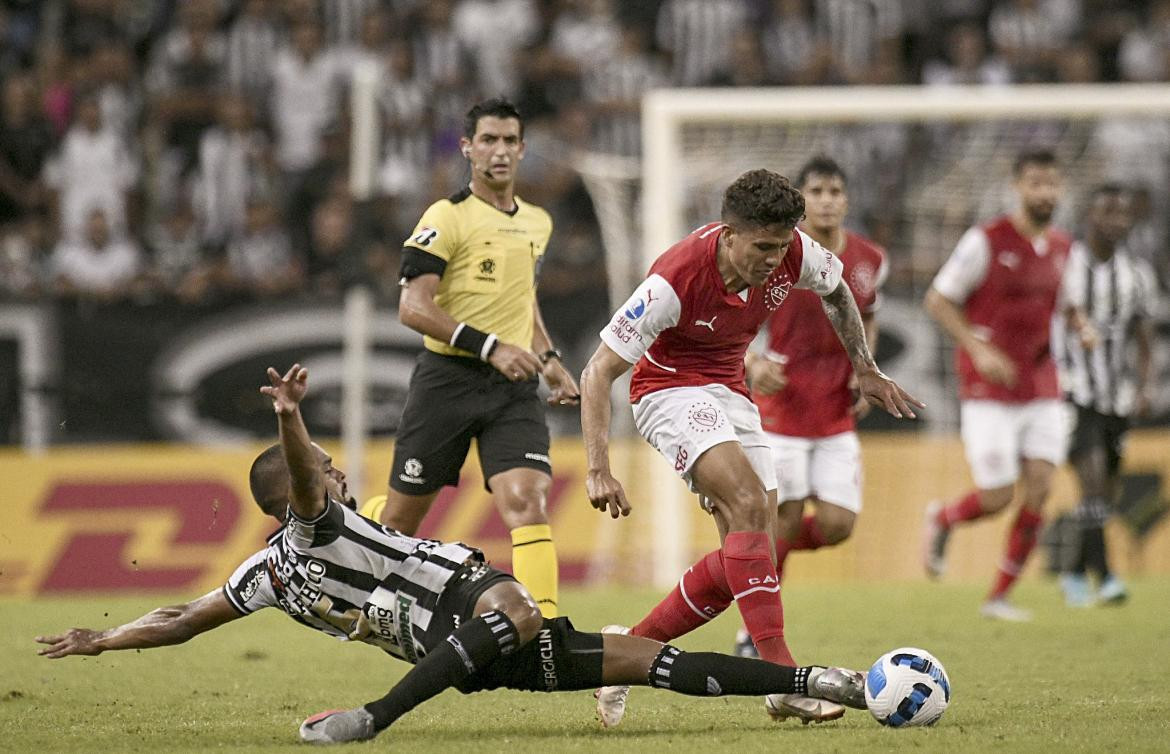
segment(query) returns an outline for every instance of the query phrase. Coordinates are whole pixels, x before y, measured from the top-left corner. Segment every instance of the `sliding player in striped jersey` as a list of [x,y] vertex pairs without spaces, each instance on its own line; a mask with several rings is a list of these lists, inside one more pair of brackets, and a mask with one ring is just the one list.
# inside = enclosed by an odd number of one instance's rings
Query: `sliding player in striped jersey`
[[686,653],[647,638],[577,632],[567,618],[543,618],[530,593],[512,576],[486,565],[481,551],[463,545],[409,537],[363,517],[345,503],[345,477],[318,446],[311,443],[298,407],[307,390],[307,371],[295,364],[283,377],[271,368],[264,392],[271,397],[279,420],[280,444],[262,454],[253,465],[250,482],[258,506],[283,524],[265,548],[244,562],[223,587],[184,605],[160,608],[128,624],[103,631],[75,628],[61,634],[35,638],[47,646],[38,653],[50,658],[177,644],[265,607],[277,607],[302,624],[344,640],[364,641],[416,665],[385,696],[354,709],[323,712],[303,721],[299,736],[310,743],[333,743],[370,739],[422,702],[453,686],[464,693],[500,688],[540,691],[570,691],[610,684],[639,684],[702,696],[798,693],[864,709],[863,675],[855,671],[819,666],[793,667],[711,653]]

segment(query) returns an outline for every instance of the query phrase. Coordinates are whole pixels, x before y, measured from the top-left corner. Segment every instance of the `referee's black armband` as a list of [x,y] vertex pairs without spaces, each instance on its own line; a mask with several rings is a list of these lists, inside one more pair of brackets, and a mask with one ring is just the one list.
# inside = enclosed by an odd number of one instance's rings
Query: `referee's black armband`
[[498,344],[497,335],[485,333],[461,322],[456,328],[448,345],[470,352],[486,362],[490,357]]
[[400,272],[400,284],[426,274],[435,274],[442,277],[448,262],[433,254],[407,245],[403,250]]

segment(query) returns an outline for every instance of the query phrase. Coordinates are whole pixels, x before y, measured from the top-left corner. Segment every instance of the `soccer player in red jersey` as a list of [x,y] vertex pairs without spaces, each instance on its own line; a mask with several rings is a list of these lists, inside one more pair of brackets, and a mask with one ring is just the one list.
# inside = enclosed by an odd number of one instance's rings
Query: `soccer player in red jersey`
[[[610,472],[608,448],[611,384],[634,365],[629,395],[638,430],[688,482],[718,527],[723,546],[688,570],[677,588],[631,633],[658,639],[680,636],[704,623],[735,600],[762,659],[782,664],[793,662],[785,638],[776,562],[776,483],[771,451],[745,381],[744,355],[770,313],[783,306],[793,288],[809,288],[822,298],[823,309],[850,357],[862,397],[898,417],[914,417],[912,406],[923,405],[878,370],[867,344],[861,317],[848,286],[841,281],[841,260],[795,227],[804,215],[804,198],[784,177],[767,170],[750,170],[725,190],[721,220],[698,228],[655,260],[648,275],[601,333],[602,342],[582,374],[582,423],[588,461],[586,491],[594,507],[616,517],[631,513],[623,486]],[[774,716],[818,720],[838,718],[844,708],[786,695],[768,702]],[[602,690],[598,708],[604,724],[615,724],[625,709],[621,688]]]
[[930,576],[942,575],[946,542],[953,526],[996,513],[1011,504],[1018,484],[1021,503],[993,586],[980,612],[987,618],[1025,622],[1031,614],[1005,600],[1035,544],[1042,520],[1041,509],[1049,494],[1054,468],[1063,461],[1066,437],[1056,366],[1050,351],[1050,328],[1072,239],[1050,225],[1062,191],[1060,168],[1052,151],[1027,150],[1018,157],[1014,167],[1014,185],[1020,204],[1014,212],[968,230],[936,277],[925,299],[925,309],[956,342],[961,406],[961,435],[976,488],[946,506],[934,502],[927,507],[924,536],[924,564]]
[[[853,367],[830,323],[821,316],[821,299],[812,291],[795,289],[767,321],[767,349],[763,354],[747,353],[747,375],[771,450],[778,484],[779,526],[776,543],[778,575],[782,576],[784,560],[791,550],[812,550],[840,543],[850,536],[861,505],[861,460],[854,420],[868,411],[869,404],[853,395]],[[848,201],[845,173],[834,160],[820,155],[807,162],[798,173],[797,184],[805,200],[806,218],[801,227],[815,241],[838,256],[843,266],[842,276],[859,307],[870,351],[876,349],[878,292],[887,273],[886,256],[881,247],[843,227]],[[745,630],[737,640],[737,651],[750,657],[756,653]],[[806,505],[813,510],[805,516]]]

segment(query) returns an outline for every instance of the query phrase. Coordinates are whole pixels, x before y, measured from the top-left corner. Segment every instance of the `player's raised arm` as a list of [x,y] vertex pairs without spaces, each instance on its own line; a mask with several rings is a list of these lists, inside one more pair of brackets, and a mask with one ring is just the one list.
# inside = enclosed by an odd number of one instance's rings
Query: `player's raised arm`
[[873,405],[881,407],[893,416],[916,418],[912,406],[924,409],[926,405],[908,393],[880,371],[869,348],[866,331],[858,307],[847,284],[842,279],[829,294],[822,297],[822,304],[825,312],[846,351],[853,366],[861,396]]
[[602,512],[608,510],[612,518],[629,515],[631,508],[621,484],[611,473],[608,450],[608,440],[611,417],[610,398],[614,381],[631,368],[631,364],[613,351],[607,344],[601,343],[587,364],[581,376],[581,422],[587,457],[586,489],[591,505]]
[[261,392],[272,398],[275,412],[278,418],[280,442],[289,472],[291,483],[289,498],[292,511],[299,519],[310,520],[315,518],[324,510],[326,491],[320,463],[313,448],[298,405],[307,393],[307,369],[295,364],[282,376],[271,367],[266,371],[271,385],[260,387]]
[[215,628],[243,615],[230,605],[221,588],[192,601],[181,605],[158,608],[127,624],[101,631],[83,628],[73,628],[61,634],[36,636],[36,641],[47,646],[37,651],[39,655],[52,659],[57,659],[72,655],[98,655],[105,651],[148,648],[180,644],[199,634]]

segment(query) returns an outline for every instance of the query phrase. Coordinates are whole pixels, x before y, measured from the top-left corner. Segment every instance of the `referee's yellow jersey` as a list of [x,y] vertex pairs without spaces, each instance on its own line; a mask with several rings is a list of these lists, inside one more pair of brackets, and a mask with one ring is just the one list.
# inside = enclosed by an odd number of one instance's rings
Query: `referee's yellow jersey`
[[[516,210],[513,214],[502,211],[475,195],[468,189],[432,204],[424,213],[411,236],[403,245],[434,255],[446,263],[435,297],[436,304],[455,319],[486,333],[495,333],[501,341],[524,348],[531,348],[534,324],[535,278],[537,262],[545,252],[552,230],[552,219],[545,210],[515,197]],[[472,354],[425,335],[424,346],[435,353],[468,356]]]

